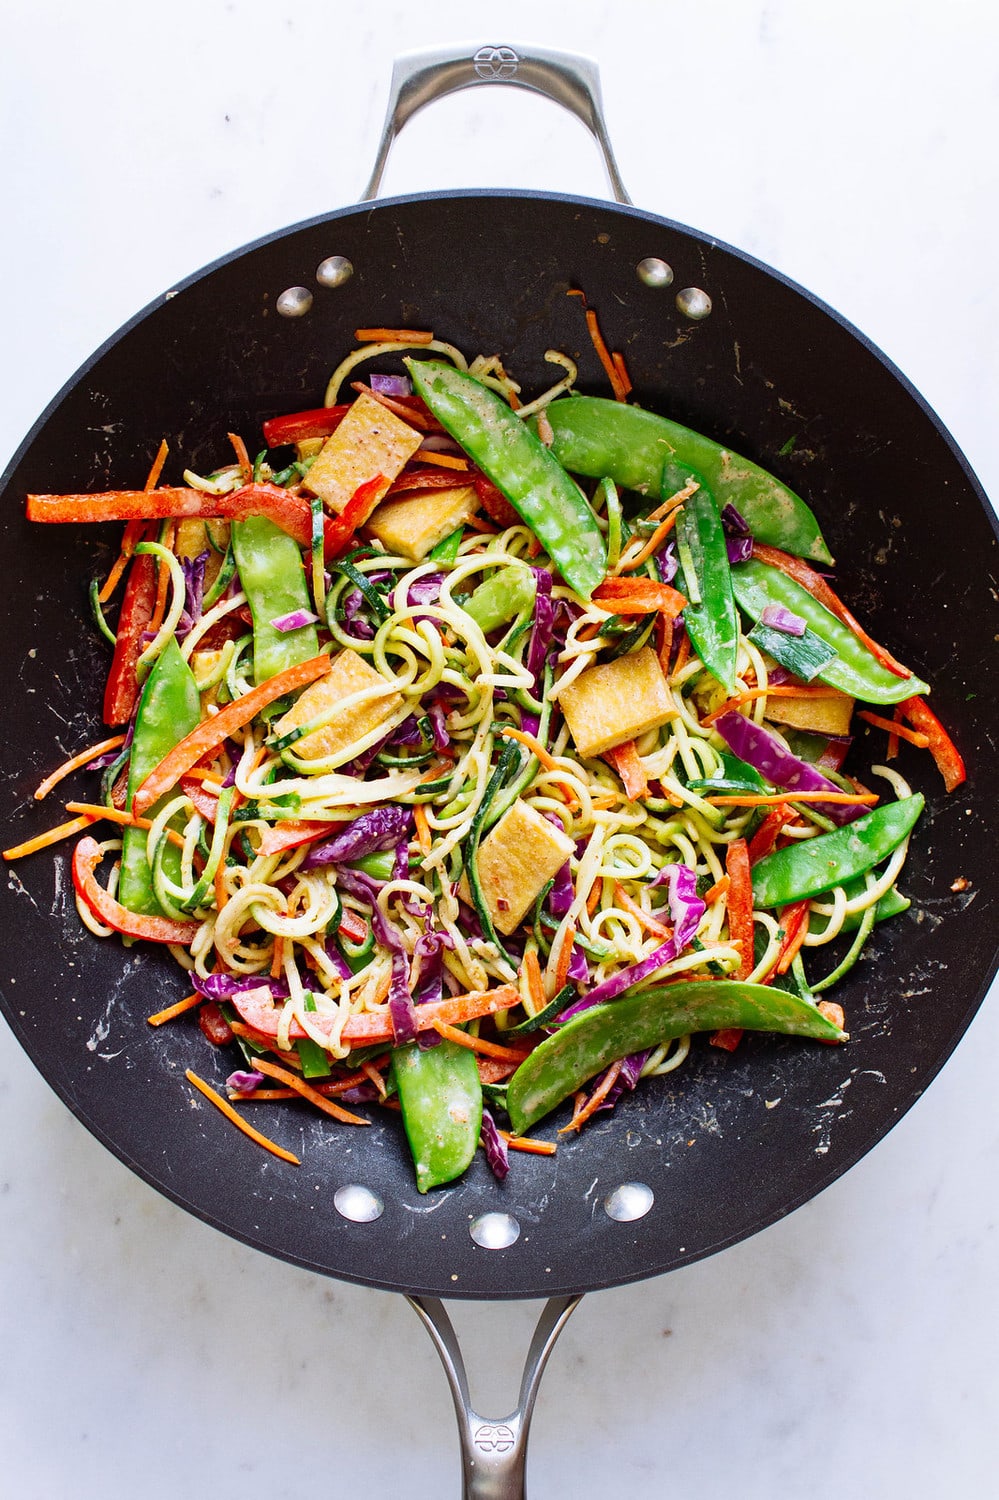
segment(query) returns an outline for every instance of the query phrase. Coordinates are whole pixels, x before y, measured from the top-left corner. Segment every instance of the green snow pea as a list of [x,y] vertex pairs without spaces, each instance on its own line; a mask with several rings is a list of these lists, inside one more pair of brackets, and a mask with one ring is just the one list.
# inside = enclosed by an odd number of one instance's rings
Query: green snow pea
[[[663,470],[663,499],[667,498],[693,479],[699,486],[683,505],[676,526],[677,547],[686,578],[688,562],[696,583],[696,598],[692,597],[682,613],[693,645],[704,666],[729,692],[733,692],[739,639],[739,629],[726,539],[719,510],[711,491],[699,475],[678,465],[668,463]],[[692,593],[688,579],[688,597]]]
[[[904,912],[911,907],[911,900],[892,886],[875,904],[874,920],[876,924]],[[856,930],[863,920],[864,910],[847,914],[842,925],[842,932],[851,932]],[[864,881],[859,879],[847,884],[845,888],[847,899],[852,900],[863,893]],[[828,920],[826,917],[813,912],[810,917],[809,930],[813,932],[823,932]]]
[[594,514],[580,489],[527,423],[518,418],[497,394],[470,376],[440,361],[405,359],[415,390],[438,420],[512,504],[527,525],[541,541],[567,584],[587,599],[606,573],[606,544]]
[[915,677],[901,678],[882,666],[850,629],[820,603],[801,585],[777,569],[754,558],[732,568],[733,589],[738,606],[757,621],[768,605],[782,605],[801,617],[809,630],[835,652],[834,656],[815,673],[819,680],[863,701],[878,704],[891,704],[929,691],[928,685]]
[[389,1070],[398,1092],[404,1125],[416,1171],[416,1181],[420,1192],[456,1179],[468,1167],[475,1153],[481,1129],[482,1090],[474,1052],[444,1039],[439,1045],[423,1050],[415,1042],[393,1051]]
[[817,895],[854,879],[886,858],[910,832],[923,809],[924,797],[917,793],[876,808],[840,828],[788,846],[763,857],[752,868],[754,906],[762,908],[780,907]]
[[460,605],[486,634],[519,615],[529,616],[533,612],[536,590],[534,573],[526,566],[512,565],[500,568],[491,577],[482,581]]
[[[150,772],[200,721],[200,697],[192,671],[182,654],[175,638],[171,637],[153,665],[143,687],[138,707],[129,763],[126,805],[130,806],[136,790]],[[121,866],[117,896],[122,905],[135,913],[160,915],[163,911],[154,893],[151,867],[147,855],[147,830],[126,826],[123,831]],[[164,870],[174,881],[181,879],[181,850],[168,843],[163,854]],[[149,816],[154,819],[162,806],[160,801],[149,810]]]
[[829,1042],[842,1040],[845,1034],[807,999],[769,986],[724,979],[653,987],[580,1013],[543,1041],[508,1080],[507,1107],[515,1133],[523,1133],[581,1086],[618,1059],[655,1046],[669,1038],[730,1027],[794,1034]]
[[731,502],[747,521],[755,538],[820,563],[831,563],[831,557],[812,511],[797,494],[763,469],[706,436],[640,408],[604,398],[573,396],[551,402],[545,410],[555,436],[550,451],[569,472],[596,478],[611,477],[618,485],[652,496],[659,495],[664,464],[672,459],[689,466],[702,475],[721,509]]
[[253,620],[253,655],[255,684],[259,685],[291,666],[318,655],[318,637],[314,623],[282,633],[270,622],[300,609],[312,615],[313,609],[307,586],[301,551],[293,539],[264,516],[251,516],[244,521],[233,521],[231,532],[233,549],[243,589],[247,596]]

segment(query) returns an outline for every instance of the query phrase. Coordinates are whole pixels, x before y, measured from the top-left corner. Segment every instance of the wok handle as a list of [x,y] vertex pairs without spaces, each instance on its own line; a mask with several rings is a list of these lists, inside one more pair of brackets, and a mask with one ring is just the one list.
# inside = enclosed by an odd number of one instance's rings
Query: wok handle
[[524,88],[553,100],[581,120],[595,139],[602,156],[613,198],[620,204],[631,205],[617,167],[604,120],[598,70],[595,62],[581,56],[538,49],[525,50],[508,46],[481,46],[473,55],[467,50],[433,50],[401,56],[394,61],[387,113],[375,164],[360,201],[375,199],[394,138],[415,113],[438,98],[472,86],[504,84]]
[[518,1406],[510,1415],[498,1420],[484,1418],[471,1407],[467,1376],[459,1340],[442,1301],[438,1298],[414,1296],[407,1298],[429,1332],[445,1370],[452,1393],[461,1443],[463,1483],[462,1500],[524,1500],[526,1493],[526,1456],[529,1428],[540,1379],[555,1342],[581,1298],[575,1295],[549,1299],[538,1321],[526,1358]]

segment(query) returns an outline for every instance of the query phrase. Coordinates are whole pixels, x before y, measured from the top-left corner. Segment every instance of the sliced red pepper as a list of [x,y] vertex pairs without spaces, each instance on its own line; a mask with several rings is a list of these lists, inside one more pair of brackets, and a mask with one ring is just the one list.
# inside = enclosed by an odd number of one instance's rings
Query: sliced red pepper
[[915,696],[904,700],[898,707],[904,717],[912,727],[925,734],[929,742],[928,747],[943,778],[948,793],[965,781],[967,772],[964,761],[943,725],[923,698]]
[[199,922],[182,922],[163,917],[133,913],[123,906],[97,881],[95,872],[103,857],[100,844],[90,836],[84,836],[74,848],[72,863],[72,875],[75,888],[81,899],[100,921],[124,935],[159,943],[187,945],[191,941],[200,928]]
[[745,980],[754,969],[754,935],[752,877],[747,843],[745,839],[735,839],[727,845],[725,861],[726,871],[730,879],[727,902],[729,936],[732,942],[740,942],[740,968],[733,977]]
[[183,776],[180,781],[180,789],[185,794],[199,814],[209,823],[214,825],[218,811],[218,796],[205,788],[200,778],[193,776]]
[[732,1052],[738,1047],[744,1033],[743,1028],[731,1027],[717,1030],[709,1036],[709,1044],[727,1051]]
[[189,517],[238,520],[255,515],[266,516],[303,546],[307,546],[311,538],[311,514],[307,499],[275,485],[258,483],[245,485],[228,493],[217,495],[191,488],[169,487],[147,491],[120,490],[94,494],[28,495],[27,519],[42,523],[56,523],[154,520]]
[[646,577],[632,578],[608,577],[594,590],[592,596],[593,602],[618,614],[625,615],[661,612],[671,618],[677,616],[686,606],[688,601],[684,595],[669,585]]
[[785,823],[797,817],[797,809],[788,805],[779,805],[768,812],[754,834],[748,845],[748,854],[751,865],[773,851],[778,837]]
[[477,473],[473,480],[480,506],[495,524],[503,528],[507,528],[520,523],[520,517],[514,508],[494,483],[485,474]]
[[644,767],[637,751],[633,738],[606,752],[603,758],[611,764],[621,778],[626,794],[632,801],[648,795],[648,783]]
[[339,556],[350,544],[358,527],[366,520],[373,508],[372,497],[380,498],[384,494],[386,481],[380,472],[356,488],[340,515],[326,520],[324,532],[324,559],[329,561]]
[[475,482],[477,487],[478,475],[473,475],[472,471],[463,471],[436,466],[431,468],[425,466],[411,470],[404,470],[393,482],[386,493],[386,498],[392,498],[404,493],[429,490],[455,488]]
[[210,1043],[216,1046],[223,1046],[234,1040],[234,1033],[216,1001],[208,1001],[200,1007],[197,1018],[200,1029]]
[[139,686],[136,675],[136,665],[143,648],[142,636],[151,620],[157,597],[158,562],[151,554],[138,554],[131,563],[118,619],[115,649],[105,689],[103,712],[105,723],[114,727],[127,724],[132,716],[139,696]]
[[357,945],[365,942],[368,935],[368,925],[364,918],[350,908],[344,907],[341,912],[339,931],[348,941]]
[[310,842],[331,831],[334,826],[328,822],[300,820],[291,820],[278,823],[264,830],[258,848],[258,855],[268,856],[286,851]]
[[[488,991],[470,993],[421,1005],[418,1010],[421,1030],[433,1030],[436,1022],[456,1024],[493,1013],[519,1003],[519,993],[513,985],[504,985]],[[258,989],[240,991],[231,996],[231,1002],[245,1023],[262,1037],[276,1038],[283,1007],[275,1004],[268,987],[264,984]],[[393,1040],[393,1032],[389,1009],[386,1005],[377,1011],[361,1013],[348,1018],[340,1034],[345,1046],[364,1046]],[[306,1034],[298,1022],[292,1019],[288,1033],[290,1039],[299,1040]],[[317,1016],[315,1025],[322,1025]]]
[[301,411],[275,417],[264,422],[262,426],[263,436],[268,447],[276,447],[320,437],[328,437],[333,433],[350,410],[350,403]]

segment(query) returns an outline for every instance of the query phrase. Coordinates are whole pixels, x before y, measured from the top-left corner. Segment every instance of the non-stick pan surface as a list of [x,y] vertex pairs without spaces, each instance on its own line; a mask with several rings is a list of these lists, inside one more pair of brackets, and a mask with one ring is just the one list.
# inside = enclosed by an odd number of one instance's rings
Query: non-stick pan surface
[[[650,214],[577,199],[517,193],[465,193],[397,199],[336,213],[263,241],[196,276],[131,322],[78,374],[33,431],[6,476],[3,500],[3,695],[8,717],[1,762],[13,841],[57,820],[31,793],[56,760],[98,737],[105,653],[88,620],[86,582],[113,554],[114,536],[88,528],[30,528],[23,517],[23,494],[137,485],[163,435],[173,454],[166,478],[219,461],[229,429],[253,439],[264,416],[320,402],[327,375],[361,323],[430,327],[470,352],[499,350],[529,389],[547,384],[546,348],[581,357],[581,389],[605,393],[570,286],[584,288],[613,346],[625,352],[638,401],[708,432],[777,472],[812,501],[839,564],[840,587],[874,634],[933,684],[933,701],[968,760],[969,782],[948,798],[927,755],[904,751],[898,765],[929,798],[903,879],[913,910],[877,931],[864,961],[839,990],[852,1038],[844,1048],[756,1037],[730,1056],[702,1044],[679,1073],[646,1088],[549,1158],[519,1157],[502,1187],[478,1160],[461,1185],[420,1198],[396,1118],[377,1115],[372,1129],[344,1131],[294,1105],[267,1117],[271,1134],[303,1156],[296,1170],[258,1151],[189,1093],[185,1066],[219,1082],[232,1066],[187,1020],[152,1032],[144,1018],[182,993],[181,977],[167,955],[95,940],[78,924],[64,852],[43,852],[12,868],[1,899],[7,944],[2,1003],[10,1024],[44,1076],[84,1123],[130,1167],[169,1197],[238,1239],[314,1270],[390,1289],[461,1297],[529,1297],[601,1287],[658,1274],[744,1238],[808,1199],[861,1157],[919,1096],[961,1036],[996,970],[996,789],[990,770],[999,718],[995,677],[996,537],[978,485],[937,420],[882,356],[820,303],[751,259]],[[601,1207],[614,1187],[636,1180],[653,1189],[654,1208],[639,1222],[615,1223]],[[517,1219],[520,1237],[504,1251],[480,1249],[468,1232],[480,1214],[499,1209]],[[370,1187],[386,1205],[377,1221],[355,1224],[336,1212],[334,1194],[347,1183]],[[712,315],[696,323],[677,312],[672,291],[688,285],[711,295]],[[314,289],[313,309],[299,320],[276,315],[277,295],[295,284]],[[349,258],[355,274],[337,289],[317,286],[314,269],[331,254]],[[676,273],[670,292],[643,285],[635,266],[660,255]],[[857,757],[879,759],[884,741],[874,739]]]

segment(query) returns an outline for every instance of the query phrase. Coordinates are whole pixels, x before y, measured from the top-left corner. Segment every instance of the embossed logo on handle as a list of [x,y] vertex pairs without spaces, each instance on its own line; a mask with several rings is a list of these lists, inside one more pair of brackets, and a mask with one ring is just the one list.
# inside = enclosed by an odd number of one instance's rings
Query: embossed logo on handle
[[472,60],[476,75],[481,79],[487,81],[500,81],[512,78],[518,69],[520,59],[512,47],[487,45],[478,49]]
[[499,1454],[509,1452],[515,1445],[515,1437],[511,1428],[505,1424],[483,1424],[474,1431],[473,1440],[475,1446],[485,1453],[495,1453]]

